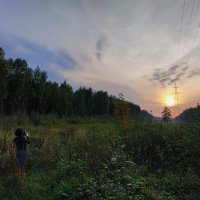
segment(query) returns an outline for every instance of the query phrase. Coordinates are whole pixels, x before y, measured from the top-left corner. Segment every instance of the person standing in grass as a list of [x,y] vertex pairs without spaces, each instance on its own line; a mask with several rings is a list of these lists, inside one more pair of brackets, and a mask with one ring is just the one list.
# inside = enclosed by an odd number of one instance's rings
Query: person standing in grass
[[25,130],[21,128],[17,128],[15,132],[15,136],[14,141],[16,147],[16,151],[17,165],[19,175],[23,176],[24,174],[24,166],[27,155],[26,148],[27,150],[27,144],[30,144],[30,140],[28,136],[28,134]]

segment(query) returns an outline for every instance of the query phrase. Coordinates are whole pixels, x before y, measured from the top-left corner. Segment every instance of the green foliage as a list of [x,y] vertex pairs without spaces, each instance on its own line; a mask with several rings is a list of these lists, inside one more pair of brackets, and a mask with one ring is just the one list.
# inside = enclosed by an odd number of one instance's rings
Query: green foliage
[[3,60],[5,55],[5,54],[4,50],[0,47],[0,60]]
[[[119,125],[114,121],[108,121],[104,119],[68,119],[56,118],[56,116],[40,116],[40,123],[36,126],[28,121],[24,120],[23,126],[27,128],[30,134],[32,143],[28,149],[29,156],[26,162],[26,177],[24,183],[20,183],[15,174],[15,169],[14,150],[12,146],[12,142],[14,131],[13,127],[17,124],[17,120],[12,119],[12,123],[7,119],[1,122],[0,135],[0,199],[62,199],[137,199],[156,200],[160,199],[169,200],[195,200],[200,198],[199,188],[200,186],[199,170],[200,166],[200,155],[199,146],[200,144],[199,125],[173,124],[156,124],[152,123],[144,124],[139,124],[135,123],[127,129],[118,129]],[[8,128],[2,123],[14,124]]]
[[[37,113],[41,115],[51,114],[55,114],[61,117],[83,117],[100,116],[113,117],[116,111],[115,104],[116,97],[107,95],[109,94],[105,91],[94,91],[90,88],[81,87],[74,92],[71,86],[65,81],[60,84],[48,80],[47,72],[41,70],[39,66],[34,69],[30,68],[25,60],[18,58],[14,60],[10,59],[8,60],[4,59],[4,52],[2,48],[0,48],[0,114],[13,115],[20,113],[30,114],[31,113]],[[140,107],[130,102],[125,101],[129,108],[130,116],[138,117],[140,112]],[[36,124],[40,124],[39,120]]]

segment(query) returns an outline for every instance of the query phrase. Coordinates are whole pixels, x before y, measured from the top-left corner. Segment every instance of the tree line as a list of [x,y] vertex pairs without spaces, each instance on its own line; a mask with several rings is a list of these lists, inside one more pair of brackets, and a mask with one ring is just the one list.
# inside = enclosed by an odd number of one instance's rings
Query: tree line
[[[108,94],[106,91],[94,91],[90,88],[81,87],[74,92],[72,88],[65,80],[61,84],[51,81],[47,81],[48,77],[46,72],[37,67],[34,69],[30,68],[25,60],[20,58],[14,59],[5,59],[4,49],[0,48],[0,113],[11,114],[20,112],[46,114],[54,113],[60,116],[83,116],[114,116],[116,112],[116,107],[122,99],[116,97]],[[144,119],[148,119],[152,117],[147,111],[141,110],[139,106],[127,101],[126,102],[129,108],[129,114],[136,117],[140,117]]]
[[193,108],[189,108],[184,110],[179,116],[177,116],[175,120],[178,122],[184,122],[195,123],[199,123],[200,121],[200,104],[198,103],[197,102],[197,106]]

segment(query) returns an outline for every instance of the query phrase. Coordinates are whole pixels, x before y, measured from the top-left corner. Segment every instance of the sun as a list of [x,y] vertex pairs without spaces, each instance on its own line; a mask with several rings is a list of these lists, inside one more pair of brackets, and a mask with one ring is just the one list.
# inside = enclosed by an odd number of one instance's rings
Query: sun
[[165,104],[166,102],[166,105],[170,107],[175,105],[174,97],[170,96],[169,95],[166,99]]

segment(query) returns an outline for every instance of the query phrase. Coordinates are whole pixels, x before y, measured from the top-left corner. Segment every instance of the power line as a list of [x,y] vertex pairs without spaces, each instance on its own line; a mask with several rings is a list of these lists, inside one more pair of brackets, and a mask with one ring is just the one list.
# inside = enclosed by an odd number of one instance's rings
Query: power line
[[[190,52],[187,57],[186,64],[184,65],[188,65],[189,64],[192,52],[196,44],[196,41],[200,27],[200,23],[199,21],[197,28],[194,38],[192,45],[190,51],[189,49]],[[196,15],[197,15],[198,11],[198,7],[199,7],[200,0],[198,0]]]
[[184,43],[183,49],[183,53],[184,55],[186,44],[187,41],[188,43],[188,36],[190,29],[191,24],[192,16],[193,13],[195,0],[193,0],[193,2],[190,14],[188,27],[187,30],[186,37]]
[[179,35],[179,39],[177,53],[177,57],[176,55],[177,59],[176,57],[176,64],[178,59],[180,46],[182,31],[182,27],[184,14],[185,8],[185,0],[184,1],[182,11],[181,24]]
[[193,49],[194,49],[197,37],[200,27],[200,22],[199,22],[197,30],[195,36],[192,46],[192,47],[188,56],[187,62],[186,62],[188,66],[190,60]]

